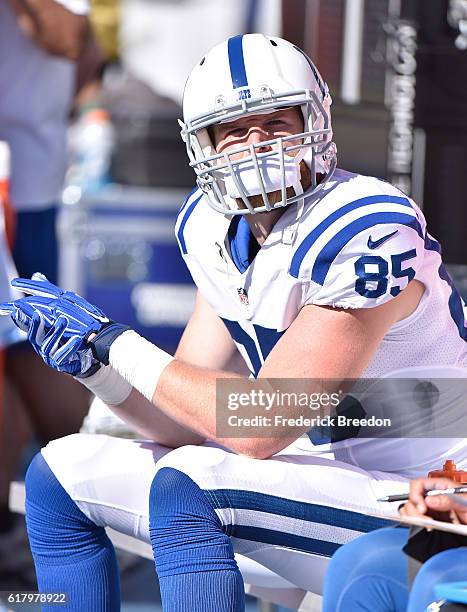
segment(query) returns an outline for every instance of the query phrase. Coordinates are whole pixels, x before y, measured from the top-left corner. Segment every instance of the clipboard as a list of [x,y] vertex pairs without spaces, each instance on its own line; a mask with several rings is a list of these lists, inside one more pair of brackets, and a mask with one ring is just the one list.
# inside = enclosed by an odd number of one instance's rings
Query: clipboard
[[461,524],[455,524],[436,520],[431,518],[406,516],[402,516],[398,514],[391,515],[386,513],[370,512],[364,513],[375,518],[380,518],[398,523],[404,525],[420,527],[427,529],[433,529],[465,536],[467,537],[467,525]]

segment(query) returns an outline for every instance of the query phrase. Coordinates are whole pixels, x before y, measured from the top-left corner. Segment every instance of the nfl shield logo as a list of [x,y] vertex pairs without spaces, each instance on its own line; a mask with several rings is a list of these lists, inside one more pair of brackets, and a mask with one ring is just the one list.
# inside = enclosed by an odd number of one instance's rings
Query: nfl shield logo
[[240,301],[243,305],[248,306],[249,304],[248,296],[247,291],[243,288],[238,288],[237,290]]

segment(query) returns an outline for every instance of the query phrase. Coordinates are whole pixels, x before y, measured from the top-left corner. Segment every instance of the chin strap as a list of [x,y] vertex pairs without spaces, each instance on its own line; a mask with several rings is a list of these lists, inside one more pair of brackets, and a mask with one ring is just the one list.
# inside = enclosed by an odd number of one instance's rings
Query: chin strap
[[[305,202],[305,198],[302,198],[296,202],[296,214],[295,219],[292,225],[284,229],[282,233],[282,243],[288,245],[293,245],[297,234],[298,228],[304,209]],[[300,195],[304,193],[303,188],[300,181],[298,184],[293,187],[296,195]]]

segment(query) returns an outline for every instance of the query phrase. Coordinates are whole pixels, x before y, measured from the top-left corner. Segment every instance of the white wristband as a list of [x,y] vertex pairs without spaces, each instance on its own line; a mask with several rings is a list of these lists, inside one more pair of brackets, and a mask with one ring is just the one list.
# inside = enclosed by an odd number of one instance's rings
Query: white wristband
[[131,384],[126,381],[118,372],[110,366],[101,366],[99,370],[94,374],[86,378],[82,378],[76,377],[76,379],[107,405],[120,405],[127,399],[131,392],[132,388]]
[[175,358],[148,341],[131,329],[123,333],[112,343],[109,353],[109,363],[124,379],[150,401],[152,401],[159,379],[164,369]]

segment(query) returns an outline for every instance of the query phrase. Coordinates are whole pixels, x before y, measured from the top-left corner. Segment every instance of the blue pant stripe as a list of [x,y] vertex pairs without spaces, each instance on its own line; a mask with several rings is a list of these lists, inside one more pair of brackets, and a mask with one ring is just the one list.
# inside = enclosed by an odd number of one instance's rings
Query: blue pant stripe
[[231,525],[228,531],[231,537],[274,545],[323,556],[331,557],[341,544],[304,537],[289,533],[262,528],[239,525]]
[[388,526],[388,520],[372,517],[355,511],[329,507],[313,503],[301,502],[267,494],[244,490],[226,489],[206,490],[215,509],[231,508],[251,510],[328,525],[366,533],[375,529]]

